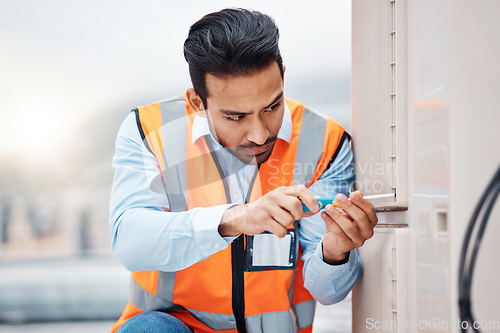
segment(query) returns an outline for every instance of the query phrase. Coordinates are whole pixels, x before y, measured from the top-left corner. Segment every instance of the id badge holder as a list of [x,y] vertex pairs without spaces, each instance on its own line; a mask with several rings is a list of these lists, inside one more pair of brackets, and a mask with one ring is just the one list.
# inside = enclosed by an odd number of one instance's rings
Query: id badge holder
[[252,236],[246,236],[246,247],[245,251],[246,263],[246,271],[280,270],[281,269],[294,269],[296,265],[298,253],[298,229],[287,229],[287,236],[280,238],[270,232],[266,232]]

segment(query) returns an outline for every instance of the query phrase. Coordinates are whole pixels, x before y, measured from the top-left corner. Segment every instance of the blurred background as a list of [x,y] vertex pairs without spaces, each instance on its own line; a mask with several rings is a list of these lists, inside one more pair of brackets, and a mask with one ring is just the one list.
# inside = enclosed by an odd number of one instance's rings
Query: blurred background
[[[281,32],[280,46],[285,66],[285,94],[335,119],[350,130],[351,5],[349,0],[275,2],[262,0],[242,1],[128,1],[0,0],[0,331],[10,332],[21,331],[27,327],[31,331],[56,331],[46,322],[77,321],[87,330],[108,332],[112,321],[118,317],[126,303],[129,275],[113,257],[110,246],[108,223],[108,202],[113,173],[111,164],[116,134],[122,121],[133,108],[181,93],[191,86],[182,48],[190,25],[207,13],[229,7],[241,7],[259,10],[273,17]],[[350,332],[350,296],[346,301],[327,309],[320,308],[315,332]],[[339,318],[335,327],[320,320],[329,316]],[[77,331],[77,325],[72,325],[64,332]]]

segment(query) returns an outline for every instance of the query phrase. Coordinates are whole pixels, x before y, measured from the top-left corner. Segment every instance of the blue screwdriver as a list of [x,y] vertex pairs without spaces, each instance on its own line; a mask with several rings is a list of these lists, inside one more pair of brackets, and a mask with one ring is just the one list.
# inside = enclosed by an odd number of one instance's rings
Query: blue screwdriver
[[[337,202],[335,197],[325,197],[315,196],[316,199],[320,208],[320,210],[324,208],[327,204],[331,204],[336,207],[341,208],[341,207]],[[364,196],[364,199],[371,200],[389,198],[395,197],[395,193],[391,193],[389,194],[384,194],[374,195]],[[302,207],[304,212],[310,212],[310,211],[304,203],[302,203]]]

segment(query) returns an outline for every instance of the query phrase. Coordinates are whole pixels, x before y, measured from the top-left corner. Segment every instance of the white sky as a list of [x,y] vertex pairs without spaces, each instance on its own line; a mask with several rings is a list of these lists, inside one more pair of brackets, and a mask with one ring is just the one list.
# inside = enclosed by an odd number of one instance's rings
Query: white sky
[[344,74],[350,70],[350,0],[318,1],[265,1],[261,0],[243,1],[133,1],[19,0],[0,0],[0,155],[14,151],[28,153],[50,149],[84,121],[131,100],[145,104],[169,96],[171,92],[180,93],[190,85],[186,64],[182,54],[182,47],[190,25],[207,13],[227,7],[241,7],[259,10],[273,17],[281,32],[280,46],[287,70],[285,82],[305,77]]

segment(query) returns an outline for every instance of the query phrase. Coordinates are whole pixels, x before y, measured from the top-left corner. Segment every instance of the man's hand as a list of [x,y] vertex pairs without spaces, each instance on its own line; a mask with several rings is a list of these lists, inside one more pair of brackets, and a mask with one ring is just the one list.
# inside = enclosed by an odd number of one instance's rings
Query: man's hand
[[[242,233],[253,235],[268,231],[281,238],[287,235],[287,227],[291,225],[294,221],[299,220],[303,217],[313,215],[319,211],[319,207],[315,198],[309,190],[303,185],[280,187],[266,194],[254,202],[242,205],[233,206],[224,213],[219,228],[220,235],[224,237],[229,236],[236,236]],[[302,202],[308,207],[311,213],[304,213],[302,207]]]
[[345,260],[349,252],[354,249],[362,246],[366,240],[372,237],[374,233],[373,229],[378,221],[373,204],[364,198],[361,192],[356,191],[350,194],[350,201],[344,194],[338,194],[336,200],[343,209],[338,209],[331,204],[327,205],[321,215],[322,218],[326,224],[327,231],[323,239],[323,257],[325,262],[331,264],[338,264]]

